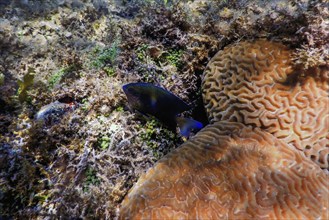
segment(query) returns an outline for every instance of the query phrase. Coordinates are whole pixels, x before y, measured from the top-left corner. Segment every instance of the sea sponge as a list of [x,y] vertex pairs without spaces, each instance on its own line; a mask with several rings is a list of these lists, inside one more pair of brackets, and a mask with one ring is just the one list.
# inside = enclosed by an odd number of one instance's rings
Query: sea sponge
[[254,218],[259,219],[314,219],[319,218],[328,219],[329,185],[325,172],[302,153],[286,143],[258,127],[254,128],[239,123],[229,122],[215,122],[213,125],[209,125],[188,141],[159,161],[156,165],[140,178],[123,202],[120,212],[120,219],[236,219]]
[[299,150],[304,151],[305,155],[310,158],[322,168],[329,169],[329,113],[328,109],[329,103],[328,91],[329,91],[328,69],[324,67],[314,67],[305,71],[294,66],[291,57],[293,51],[281,44],[262,40],[254,42],[241,42],[235,45],[229,46],[215,55],[209,63],[205,71],[202,86],[203,95],[206,108],[210,121],[223,121],[238,122],[260,128],[272,134],[276,137]]

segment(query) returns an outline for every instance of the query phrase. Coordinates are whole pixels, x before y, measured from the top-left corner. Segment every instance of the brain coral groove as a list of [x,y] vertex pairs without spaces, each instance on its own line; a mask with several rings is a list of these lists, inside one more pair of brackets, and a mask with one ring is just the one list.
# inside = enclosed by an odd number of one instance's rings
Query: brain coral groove
[[211,123],[195,136],[157,162],[157,164],[141,177],[123,201],[120,211],[120,219],[320,219],[329,219],[329,187],[328,174],[324,169],[328,169],[328,157],[329,117],[325,107],[329,105],[328,90],[328,74],[326,69],[316,68],[305,74],[293,66],[290,60],[291,50],[280,44],[261,40],[254,42],[243,42],[230,46],[219,52],[208,64],[203,79],[203,94],[205,106]]
[[229,46],[217,53],[207,66],[203,80],[203,95],[206,108],[210,121],[226,121],[239,122],[261,128],[287,143],[302,151],[322,168],[329,169],[329,96],[328,69],[315,68],[305,73],[298,69],[292,64],[291,57],[292,51],[282,44],[265,41],[257,41],[255,42],[242,42],[236,45]]
[[257,128],[248,127],[240,123],[226,122],[216,122],[201,131],[193,138],[158,162],[155,167],[142,176],[123,202],[121,210],[121,219],[217,219],[243,219],[248,218],[271,219],[291,219],[304,218],[308,219],[323,218],[328,219],[329,185],[327,175],[314,163],[301,152],[283,142],[272,135]]

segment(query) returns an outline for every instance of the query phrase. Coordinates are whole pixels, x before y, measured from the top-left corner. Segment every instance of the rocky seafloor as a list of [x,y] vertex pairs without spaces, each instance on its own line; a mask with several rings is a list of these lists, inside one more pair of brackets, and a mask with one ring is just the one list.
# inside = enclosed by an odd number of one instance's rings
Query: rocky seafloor
[[[175,131],[169,130],[155,119],[145,119],[129,110],[126,98],[121,86],[130,82],[148,82],[165,87],[195,108],[184,114],[207,124],[200,91],[201,76],[208,62],[217,51],[232,43],[261,38],[281,42],[296,50],[293,59],[295,63],[305,69],[328,65],[329,55],[329,13],[327,1],[262,1],[238,0],[234,1],[212,0],[208,1],[126,0],[18,0],[12,1],[0,0],[0,218],[50,219],[55,218],[95,218],[114,219],[124,197],[140,175],[161,158],[184,141]],[[36,114],[44,106],[57,101],[72,106],[63,115],[51,115],[51,120],[36,120]]]

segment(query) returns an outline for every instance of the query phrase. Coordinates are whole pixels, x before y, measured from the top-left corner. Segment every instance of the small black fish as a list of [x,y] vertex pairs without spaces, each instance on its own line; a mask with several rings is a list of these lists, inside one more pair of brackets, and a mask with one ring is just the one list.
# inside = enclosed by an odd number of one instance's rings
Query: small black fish
[[129,104],[131,108],[136,110],[145,115],[151,115],[157,118],[171,129],[175,129],[179,121],[179,125],[183,127],[180,129],[183,136],[189,135],[191,129],[195,129],[200,127],[200,124],[196,124],[196,121],[192,122],[188,119],[184,120],[180,119],[177,122],[177,117],[181,112],[187,111],[191,109],[191,107],[178,97],[172,93],[160,87],[153,85],[149,83],[130,83],[123,86],[123,89],[128,99]]

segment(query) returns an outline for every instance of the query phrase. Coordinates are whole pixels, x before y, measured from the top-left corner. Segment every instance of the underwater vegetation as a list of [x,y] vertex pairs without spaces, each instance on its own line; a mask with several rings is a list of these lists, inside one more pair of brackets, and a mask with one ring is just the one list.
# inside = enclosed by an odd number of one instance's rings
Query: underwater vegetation
[[91,63],[92,66],[98,68],[104,67],[107,63],[113,64],[119,52],[118,46],[118,42],[114,42],[109,48],[100,48],[96,47],[93,52],[92,55],[95,56],[95,57]]
[[19,100],[22,102],[26,100],[27,96],[27,89],[33,85],[34,75],[34,71],[31,67],[26,75],[24,75],[23,80],[18,80],[18,82],[17,82],[19,87],[17,92]]
[[48,88],[51,89],[52,89],[61,82],[62,79],[66,77],[78,68],[80,68],[74,64],[71,65],[66,67],[64,67],[62,68],[56,72],[52,75],[50,77],[48,80]]
[[[299,217],[290,213],[301,196],[306,199],[299,209],[306,218],[317,218],[326,201],[323,196],[323,174],[327,169],[328,142],[327,135],[328,117],[324,107],[327,101],[329,35],[328,28],[328,7],[326,1],[293,0],[285,1],[239,0],[230,1],[168,0],[41,0],[18,1],[0,1],[0,219],[57,219],[69,217],[73,219],[117,219],[134,205],[136,197],[141,211],[144,203],[156,206],[157,200],[138,200],[151,186],[155,189],[152,198],[163,192],[151,184],[153,179],[167,177],[168,181],[160,182],[169,192],[173,180],[181,191],[171,191],[168,195],[175,195],[177,199],[159,202],[170,207],[181,209],[202,206],[205,213],[213,208],[225,213],[226,208],[245,211],[249,217],[264,213],[276,217],[260,207],[255,213],[250,201],[256,201],[264,207],[277,210],[277,215]],[[155,111],[150,119],[129,112],[129,100],[121,87],[131,82],[145,82],[165,89],[193,108],[182,112],[173,122],[171,113],[172,128],[159,120]],[[176,124],[185,137],[190,130],[183,126],[190,123],[200,128],[199,121],[206,127],[187,141],[176,130]],[[269,56],[267,62],[247,63],[267,56],[266,48],[276,51],[278,46],[282,52]],[[296,192],[286,191],[286,181],[295,181]],[[175,165],[186,168],[186,173],[181,173]],[[307,212],[302,207],[308,207],[312,198],[313,204]],[[263,194],[266,186],[273,194]],[[319,194],[313,192],[316,183],[319,188]],[[198,197],[190,198],[189,189]],[[255,173],[257,180],[253,179],[250,173]],[[177,156],[178,162],[169,162]],[[289,171],[297,177],[292,180]],[[206,200],[213,201],[204,207]],[[220,205],[214,200],[227,203]],[[302,175],[306,181],[299,182]],[[180,200],[186,201],[184,208]],[[219,169],[212,172],[213,166]],[[206,165],[204,157],[209,159]],[[304,195],[299,189],[305,189]]]

